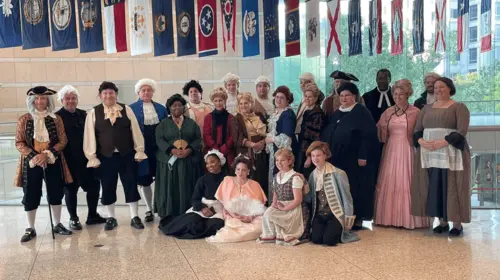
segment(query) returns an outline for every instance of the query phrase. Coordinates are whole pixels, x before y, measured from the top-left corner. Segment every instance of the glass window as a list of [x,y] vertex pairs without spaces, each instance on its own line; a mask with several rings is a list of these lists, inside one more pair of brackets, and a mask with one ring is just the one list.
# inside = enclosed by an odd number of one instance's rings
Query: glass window
[[473,27],[469,27],[469,41],[472,42],[477,42],[478,38],[478,27],[476,26],[471,26]]
[[469,14],[470,20],[477,20],[478,18],[478,5],[476,4],[474,5],[470,5],[469,10]]
[[495,29],[495,40],[496,42],[500,42],[500,24],[496,24]]
[[477,63],[477,48],[470,48],[469,51],[469,63]]
[[500,1],[497,1],[495,4],[495,17],[496,19],[500,19]]

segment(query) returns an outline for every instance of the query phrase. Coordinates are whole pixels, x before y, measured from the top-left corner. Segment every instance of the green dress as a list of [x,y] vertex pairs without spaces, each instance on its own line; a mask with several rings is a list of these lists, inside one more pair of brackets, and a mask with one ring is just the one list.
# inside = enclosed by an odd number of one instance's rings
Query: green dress
[[[191,197],[197,180],[201,175],[201,134],[200,129],[196,122],[189,118],[184,118],[180,129],[170,117],[162,120],[156,129],[156,139],[158,150],[156,155],[157,161],[155,188],[155,199],[154,210],[160,217],[177,216],[185,213],[191,206]],[[192,149],[191,154],[185,158],[177,158],[172,166],[168,163],[172,156],[171,151],[174,147],[174,142],[180,139],[185,140],[188,144],[188,148]]]

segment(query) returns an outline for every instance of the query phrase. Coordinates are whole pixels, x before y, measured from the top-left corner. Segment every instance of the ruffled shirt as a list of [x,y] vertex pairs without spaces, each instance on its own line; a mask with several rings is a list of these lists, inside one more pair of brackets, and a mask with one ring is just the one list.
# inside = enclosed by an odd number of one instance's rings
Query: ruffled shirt
[[[48,116],[53,117],[51,118],[56,119],[56,115],[53,113],[48,113],[46,110],[42,111],[35,110],[35,114],[32,114],[34,127],[33,139],[41,143],[45,143],[50,142],[50,136],[45,124],[45,118]],[[56,159],[56,158],[50,150],[44,150],[43,153],[47,154],[48,158],[47,163],[50,164],[54,164]],[[30,169],[35,167],[35,165],[32,158],[29,162]]]
[[235,115],[236,115],[237,111],[237,94],[234,94],[228,93],[228,98],[226,102],[226,109],[230,114]]
[[144,119],[144,125],[154,125],[159,123],[160,122],[156,111],[153,103],[151,102],[145,103],[144,101],[143,105]]
[[266,136],[266,126],[262,121],[259,116],[258,116],[254,113],[253,113],[249,115],[242,114],[247,131],[249,137],[256,136]]

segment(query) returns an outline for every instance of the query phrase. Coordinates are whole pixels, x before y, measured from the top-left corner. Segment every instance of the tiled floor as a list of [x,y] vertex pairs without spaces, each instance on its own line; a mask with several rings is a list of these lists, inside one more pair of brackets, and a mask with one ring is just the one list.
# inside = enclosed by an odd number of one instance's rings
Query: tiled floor
[[[457,239],[434,235],[427,230],[410,231],[392,228],[378,227],[360,232],[361,242],[333,247],[328,247],[306,244],[295,247],[284,247],[267,244],[262,245],[251,242],[235,244],[210,244],[203,240],[178,240],[165,236],[158,231],[157,224],[148,224],[144,231],[130,228],[128,207],[117,208],[119,227],[114,231],[105,233],[102,226],[92,226],[69,237],[56,236],[56,241],[51,240],[47,206],[39,209],[36,226],[38,238],[24,245],[18,242],[25,228],[24,213],[22,207],[0,207],[0,279],[59,279],[180,279],[229,279],[233,280],[254,279],[417,279],[500,279],[500,211],[473,211],[473,223],[465,225],[465,235]],[[85,218],[84,207],[80,217]],[[65,213],[64,222],[68,221]]]

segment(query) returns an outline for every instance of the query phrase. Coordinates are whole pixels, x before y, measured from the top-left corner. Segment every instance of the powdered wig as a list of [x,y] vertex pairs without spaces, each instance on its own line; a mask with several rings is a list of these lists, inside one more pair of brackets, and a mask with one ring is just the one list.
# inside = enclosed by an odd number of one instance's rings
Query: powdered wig
[[276,160],[279,157],[284,157],[292,161],[291,164],[290,168],[293,168],[295,159],[293,154],[291,150],[284,148],[280,148],[275,154],[274,156]]
[[393,95],[397,88],[401,89],[405,94],[406,94],[408,98],[413,94],[413,90],[411,81],[407,79],[402,79],[397,81],[396,81],[394,85],[393,84],[392,89],[391,91]]
[[260,83],[266,83],[270,88],[271,83],[270,79],[266,76],[259,76],[255,81],[255,85],[258,85]]
[[64,87],[60,89],[57,93],[57,100],[62,103],[63,100],[66,94],[74,93],[79,99],[79,93],[77,89],[71,85],[65,85]]
[[316,84],[314,83],[308,83],[305,88],[304,93],[307,91],[311,91],[316,99],[319,96],[320,92],[320,91]]
[[425,74],[424,77],[424,84],[425,82],[429,77],[433,77],[433,78],[437,79],[441,77],[440,75],[434,72],[429,72]]
[[249,170],[252,170],[253,167],[252,162],[248,156],[241,154],[239,154],[235,159],[233,163],[232,164],[232,169],[235,170],[236,170],[236,166],[240,163],[242,163],[246,165]]
[[306,156],[309,157],[310,157],[312,152],[316,150],[320,150],[325,154],[327,159],[331,157],[332,155],[327,143],[320,141],[315,141],[311,143],[306,152]]
[[225,85],[230,82],[236,82],[236,83],[239,87],[240,81],[240,77],[235,74],[231,73],[227,73],[222,79],[222,80]]
[[209,96],[209,99],[213,102],[215,98],[221,98],[226,101],[228,99],[228,95],[226,89],[222,87],[218,87],[211,92]]
[[[28,110],[29,113],[33,115],[36,113],[35,106],[34,101],[35,103],[35,99],[40,95],[30,95],[32,96],[27,96],[26,103]],[[53,113],[55,110],[55,102],[53,97],[48,95],[44,95],[47,97],[48,103],[47,109],[47,113]]]
[[252,95],[251,93],[247,92],[243,92],[239,94],[238,93],[237,100],[238,104],[237,109],[238,114],[239,112],[239,105],[240,101],[244,99],[248,101],[251,104],[252,112],[255,105],[255,100]]
[[200,92],[200,96],[201,94],[202,96],[203,90],[201,86],[198,81],[194,80],[192,80],[190,81],[184,85],[183,90],[183,95],[189,96],[189,90],[194,87],[195,88]]
[[157,85],[155,81],[151,79],[143,78],[145,79],[140,79],[135,85],[135,93],[138,94],[143,86],[149,86],[152,88],[152,92],[155,93],[156,91]]

